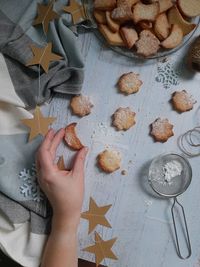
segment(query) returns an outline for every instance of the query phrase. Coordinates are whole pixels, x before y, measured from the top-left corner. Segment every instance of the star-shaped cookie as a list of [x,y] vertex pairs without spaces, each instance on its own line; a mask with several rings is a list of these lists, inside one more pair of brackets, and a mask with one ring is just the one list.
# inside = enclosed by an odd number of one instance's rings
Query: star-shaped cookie
[[50,62],[54,61],[58,61],[58,60],[62,59],[62,57],[54,53],[52,53],[52,43],[48,43],[45,47],[41,48],[38,47],[34,45],[31,45],[31,49],[33,53],[34,56],[33,57],[26,65],[26,66],[39,65],[43,68],[46,73],[48,73],[49,66]]
[[86,219],[89,221],[89,227],[88,234],[90,234],[95,228],[98,225],[106,226],[107,227],[112,228],[110,224],[106,218],[105,215],[111,207],[113,205],[102,206],[98,206],[95,201],[91,198],[90,197],[89,210],[85,212],[84,212],[81,214],[81,218]]
[[86,18],[85,12],[83,6],[76,2],[76,0],[70,0],[70,5],[68,6],[64,6],[63,9],[65,12],[70,13],[72,17],[73,23],[75,25],[85,20]]
[[25,125],[30,128],[29,140],[28,140],[29,142],[33,139],[40,134],[43,136],[45,136],[48,131],[48,126],[53,123],[56,119],[57,118],[51,117],[43,117],[42,113],[41,112],[39,107],[37,106],[35,110],[33,116],[35,116],[31,119],[23,119],[22,122]]
[[42,24],[44,32],[47,34],[49,26],[50,21],[51,21],[60,17],[59,16],[54,10],[53,12],[53,5],[54,1],[50,1],[50,3],[46,5],[45,5],[38,3],[38,14],[36,18],[33,23],[34,26]]
[[151,131],[150,133],[153,137],[156,142],[163,142],[163,143],[167,141],[170,137],[174,136],[173,127],[174,127],[169,121],[169,120],[165,118],[166,119],[157,118],[151,125]]
[[102,261],[106,258],[117,260],[118,260],[117,256],[113,253],[112,248],[117,239],[117,238],[112,239],[105,241],[103,240],[97,232],[95,232],[95,245],[90,246],[83,249],[83,251],[86,251],[95,254],[96,264],[96,266],[99,266]]

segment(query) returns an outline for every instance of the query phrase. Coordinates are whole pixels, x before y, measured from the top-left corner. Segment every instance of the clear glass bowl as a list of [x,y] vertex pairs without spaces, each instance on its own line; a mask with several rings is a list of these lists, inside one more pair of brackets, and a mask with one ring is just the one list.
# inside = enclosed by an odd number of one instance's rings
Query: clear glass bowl
[[148,57],[141,57],[143,56],[137,54],[136,51],[127,49],[128,48],[113,46],[109,45],[108,43],[103,36],[99,31],[94,17],[93,14],[93,4],[94,0],[82,0],[83,5],[87,16],[89,21],[89,25],[88,28],[91,28],[99,40],[107,46],[116,52],[130,58],[135,58],[150,59],[154,59],[167,56],[177,51],[186,45],[191,39],[195,33],[200,23],[200,17],[196,17],[191,21],[197,25],[194,30],[184,37],[184,38],[181,44],[177,47],[173,49],[168,50],[164,49],[160,49],[155,55],[152,55]]

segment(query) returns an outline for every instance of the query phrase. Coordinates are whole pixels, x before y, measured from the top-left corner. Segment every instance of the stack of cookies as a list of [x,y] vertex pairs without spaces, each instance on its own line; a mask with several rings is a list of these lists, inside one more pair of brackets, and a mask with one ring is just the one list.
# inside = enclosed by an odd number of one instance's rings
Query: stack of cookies
[[169,0],[142,0],[144,1],[136,0],[94,0],[94,16],[97,22],[99,30],[111,46],[121,46],[135,51],[139,55],[146,57],[154,55],[161,49],[172,49],[179,46],[182,42],[184,37],[196,28],[196,24],[190,22],[191,18],[195,17],[200,15],[200,0],[179,0],[175,1]]

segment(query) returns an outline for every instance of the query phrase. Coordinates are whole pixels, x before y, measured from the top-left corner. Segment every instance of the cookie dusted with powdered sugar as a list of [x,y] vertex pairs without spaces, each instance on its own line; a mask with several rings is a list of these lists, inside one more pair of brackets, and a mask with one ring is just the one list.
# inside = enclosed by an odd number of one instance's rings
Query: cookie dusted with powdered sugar
[[157,142],[165,142],[171,137],[174,135],[173,130],[173,126],[169,121],[168,119],[164,119],[158,118],[151,124],[151,131],[150,133]]
[[112,150],[105,150],[99,154],[97,159],[98,163],[98,165],[100,168],[102,170],[107,173],[111,173],[115,171],[120,168],[121,164],[121,155],[118,151]]
[[189,111],[193,109],[193,107],[196,102],[191,95],[188,94],[187,91],[183,90],[181,91],[177,91],[173,93],[172,98],[172,102],[173,108],[177,111],[182,113],[183,112]]
[[142,30],[139,35],[139,39],[136,43],[137,53],[141,55],[142,56],[147,57],[156,54],[160,47],[160,42],[156,36],[149,30]]
[[136,113],[132,111],[129,107],[125,108],[121,108],[120,106],[115,112],[112,117],[113,118],[112,125],[116,127],[117,130],[121,130],[125,131],[129,129],[130,128],[136,124],[135,119]]
[[88,96],[78,95],[73,97],[70,102],[70,106],[73,113],[74,114],[81,117],[85,116],[91,113],[91,109],[93,106],[93,104],[91,102],[89,97]]
[[125,6],[120,6],[114,9],[111,14],[111,18],[114,20],[119,22],[120,23],[124,23],[131,20],[132,18],[132,12],[131,7],[127,6],[129,5],[123,5]]
[[143,83],[139,78],[139,74],[138,74],[131,72],[130,73],[126,73],[122,75],[119,79],[118,84],[119,91],[127,95],[132,94],[138,92],[141,87]]

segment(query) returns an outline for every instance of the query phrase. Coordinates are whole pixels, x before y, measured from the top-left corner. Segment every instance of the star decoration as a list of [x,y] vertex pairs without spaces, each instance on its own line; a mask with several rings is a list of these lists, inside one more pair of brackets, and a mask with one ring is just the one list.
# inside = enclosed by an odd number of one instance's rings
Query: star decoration
[[58,169],[61,170],[66,170],[65,167],[64,159],[62,155],[60,158],[59,156],[59,159],[57,163]]
[[53,10],[53,5],[54,1],[49,1],[51,2],[47,5],[45,5],[38,3],[38,14],[36,18],[33,23],[34,26],[42,24],[44,32],[47,34],[49,26],[50,21],[54,20],[55,19],[59,18],[59,15],[54,11]]
[[97,225],[102,225],[107,227],[112,228],[110,224],[106,218],[105,215],[111,207],[112,205],[103,206],[99,207],[92,198],[90,198],[89,209],[88,211],[84,212],[81,214],[81,218],[86,219],[89,221],[89,229],[88,234],[89,234],[94,230]]
[[63,7],[63,10],[68,13],[70,13],[72,17],[73,23],[75,25],[85,20],[86,18],[85,12],[83,6],[76,2],[76,0],[70,0],[70,5],[65,7]]
[[41,48],[37,47],[33,45],[31,45],[31,49],[33,53],[34,56],[33,57],[26,65],[26,66],[39,65],[43,68],[46,73],[48,73],[49,65],[51,61],[56,61],[62,59],[62,57],[56,54],[52,53],[52,43],[48,43],[45,47]]
[[37,106],[34,112],[34,116],[32,119],[23,119],[22,122],[25,125],[30,128],[29,140],[28,140],[29,142],[33,139],[40,134],[43,136],[45,136],[48,131],[48,126],[53,123],[56,119],[57,118],[49,117],[43,117],[42,113],[41,112],[39,107]]
[[98,265],[106,258],[117,260],[118,260],[117,256],[115,255],[111,249],[115,242],[116,242],[117,238],[112,239],[110,240],[104,241],[96,231],[95,233],[95,245],[93,245],[83,249],[83,251],[86,251],[95,254],[96,264],[96,266],[100,266]]

